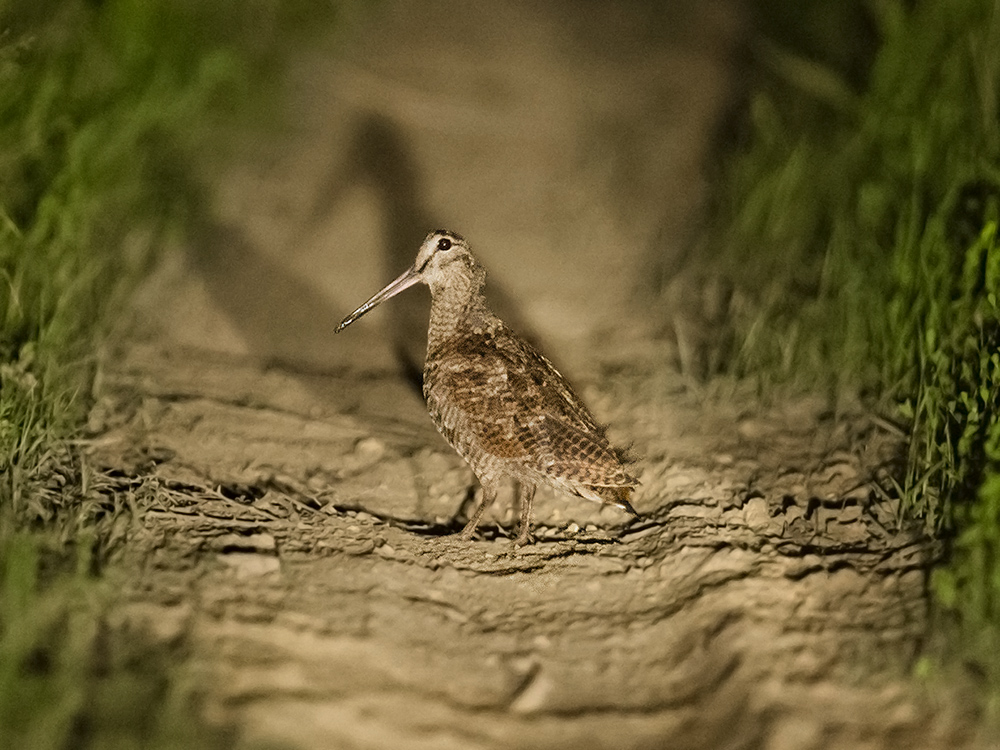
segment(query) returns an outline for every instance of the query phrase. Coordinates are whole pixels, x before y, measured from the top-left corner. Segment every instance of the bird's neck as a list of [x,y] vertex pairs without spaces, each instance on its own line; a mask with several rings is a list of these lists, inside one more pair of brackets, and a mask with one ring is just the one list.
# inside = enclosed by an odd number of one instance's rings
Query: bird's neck
[[493,317],[486,306],[483,291],[485,283],[485,274],[475,274],[474,276],[451,279],[447,285],[431,289],[432,299],[428,337],[430,342],[441,340],[455,333],[459,328],[467,326],[476,327],[478,320],[486,320]]

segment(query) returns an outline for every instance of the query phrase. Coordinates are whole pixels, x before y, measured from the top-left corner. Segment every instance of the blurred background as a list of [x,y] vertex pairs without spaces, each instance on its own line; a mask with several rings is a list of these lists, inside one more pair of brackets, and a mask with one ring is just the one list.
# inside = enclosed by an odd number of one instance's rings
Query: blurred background
[[[972,674],[986,712],[997,713],[1000,604],[1000,311],[1000,262],[995,235],[1000,208],[1000,6],[993,0],[775,1],[729,0],[366,1],[182,0],[7,1],[0,4],[0,570],[0,721],[24,747],[70,747],[123,703],[122,711],[165,747],[181,745],[180,723],[161,736],[141,720],[143,702],[164,699],[169,657],[142,650],[102,662],[103,567],[122,548],[137,495],[88,465],[80,447],[115,421],[97,410],[108,365],[123,342],[146,342],[181,359],[191,350],[251,359],[282,372],[331,374],[356,384],[400,374],[419,384],[429,297],[423,288],[407,292],[334,340],[335,323],[410,264],[425,233],[443,227],[465,235],[489,272],[488,294],[498,313],[580,383],[625,370],[680,373],[683,393],[700,397],[719,378],[752,385],[762,404],[790,391],[820,393],[836,416],[844,403],[862,402],[903,445],[882,488],[940,554],[927,582],[939,650],[914,661],[924,675],[947,661]],[[122,665],[140,677],[97,700],[92,686]],[[412,394],[378,406],[386,414],[420,405]]]
[[376,4],[337,26],[335,40],[290,54],[282,107],[285,131],[246,141],[223,175],[203,175],[212,186],[205,198],[207,231],[200,233],[192,259],[206,286],[171,290],[168,298],[181,301],[169,324],[177,340],[329,366],[362,359],[378,367],[398,357],[409,370],[420,371],[429,296],[421,290],[393,301],[350,335],[331,339],[329,326],[410,265],[423,236],[436,227],[464,233],[489,271],[490,298],[503,317],[528,336],[540,336],[563,361],[586,358],[589,347],[610,336],[648,337],[660,278],[681,265],[706,200],[705,164],[718,123],[735,98],[734,62],[745,42],[746,11],[735,4],[567,3],[474,5],[431,2]]

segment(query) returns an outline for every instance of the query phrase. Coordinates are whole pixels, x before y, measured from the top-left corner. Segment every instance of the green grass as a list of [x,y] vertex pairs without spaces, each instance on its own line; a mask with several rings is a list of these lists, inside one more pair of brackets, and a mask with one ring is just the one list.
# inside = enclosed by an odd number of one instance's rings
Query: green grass
[[870,4],[880,40],[869,74],[852,82],[833,65],[805,59],[779,45],[762,47],[771,74],[753,101],[749,146],[728,168],[720,211],[720,267],[736,285],[734,325],[737,344],[730,367],[768,382],[793,382],[809,387],[833,385],[869,395],[910,430],[909,451],[899,480],[905,511],[947,542],[948,558],[931,578],[940,616],[955,628],[954,651],[1000,696],[1000,461],[1000,242],[997,235],[1000,203],[1000,4],[994,0],[924,0],[911,8],[899,0]]
[[209,727],[196,718],[197,694],[171,659],[170,650],[143,633],[118,631],[109,624],[108,613],[115,594],[110,583],[94,577],[86,548],[80,546],[68,569],[51,557],[64,554],[60,542],[35,533],[6,533],[0,536],[0,695],[0,747],[30,750],[50,750],[54,748],[217,748],[231,745],[231,739],[224,729]]
[[0,50],[0,140],[5,146],[0,160],[0,419],[0,508],[19,517],[27,513],[45,520],[45,509],[33,505],[37,484],[50,474],[54,445],[75,432],[85,416],[100,338],[129,288],[148,266],[156,243],[185,196],[175,183],[161,181],[167,160],[193,146],[210,100],[226,97],[241,79],[237,58],[215,50],[202,50],[181,67],[167,44],[172,29],[181,34],[186,22],[168,19],[152,30],[160,3],[112,2],[99,7],[75,2],[36,5],[25,3],[3,5],[0,26],[5,31]]
[[272,72],[292,28],[307,22],[307,3],[165,0],[111,0],[107,2],[3,0],[0,9],[0,247],[0,508],[19,515],[26,510],[35,481],[46,477],[53,444],[78,430],[88,407],[99,343],[136,281],[143,276],[167,234],[182,230],[184,216],[198,198],[195,177],[217,163],[235,118],[249,110],[249,101],[274,92]]
[[198,199],[197,176],[217,164],[248,114],[267,121],[267,112],[251,103],[273,99],[280,64],[295,39],[330,22],[335,7],[302,2],[161,0],[0,0],[0,748],[218,746],[219,737],[198,728],[168,657],[137,633],[125,638],[107,623],[114,592],[100,573],[132,522],[138,497],[90,469],[75,440],[83,435],[100,367],[102,341],[124,309],[125,300],[169,239],[181,236]]

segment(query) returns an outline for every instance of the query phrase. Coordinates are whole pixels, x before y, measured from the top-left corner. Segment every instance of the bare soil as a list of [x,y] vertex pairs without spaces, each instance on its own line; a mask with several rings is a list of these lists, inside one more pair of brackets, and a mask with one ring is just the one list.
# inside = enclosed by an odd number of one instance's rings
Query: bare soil
[[[935,551],[879,488],[880,475],[899,449],[899,436],[858,407],[803,397],[766,405],[744,386],[693,379],[701,330],[717,305],[683,280],[698,277],[689,249],[705,194],[704,162],[739,90],[740,52],[749,32],[734,2],[683,2],[666,11],[642,3],[398,2],[340,33],[335,52],[304,51],[291,76],[290,129],[246,145],[244,159],[215,180],[213,217],[195,241],[169,258],[136,301],[135,316],[105,375],[91,460],[131,485],[142,512],[119,557],[120,621],[174,645],[211,721],[233,725],[238,747],[301,748],[953,748],[974,746],[974,721],[955,694],[925,691],[910,675],[927,627],[925,575]],[[453,538],[474,503],[475,478],[433,429],[416,387],[426,323],[426,290],[413,290],[334,339],[335,322],[409,264],[424,233],[440,225],[467,235],[488,269],[496,309],[558,362],[619,443],[631,443],[642,483],[634,503],[642,520],[551,492],[538,494],[536,544],[514,550],[510,510],[501,501],[471,544]],[[647,293],[662,281],[675,290],[664,301]]]

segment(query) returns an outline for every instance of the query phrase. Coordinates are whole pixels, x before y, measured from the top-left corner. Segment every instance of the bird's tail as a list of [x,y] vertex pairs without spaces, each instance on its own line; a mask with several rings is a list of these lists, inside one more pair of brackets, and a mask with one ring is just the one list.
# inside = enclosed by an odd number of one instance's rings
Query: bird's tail
[[628,486],[617,486],[615,487],[592,487],[593,491],[600,496],[605,504],[612,505],[628,513],[636,518],[641,518],[629,501],[633,488]]

